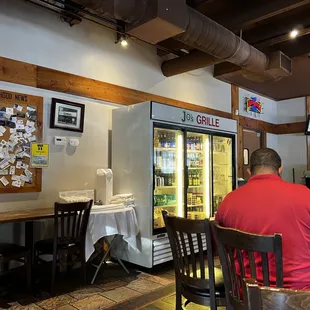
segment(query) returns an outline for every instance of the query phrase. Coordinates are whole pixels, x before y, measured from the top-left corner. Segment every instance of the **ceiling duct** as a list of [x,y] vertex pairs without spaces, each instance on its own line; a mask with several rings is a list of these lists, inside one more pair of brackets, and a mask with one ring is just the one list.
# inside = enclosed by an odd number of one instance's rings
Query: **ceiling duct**
[[160,42],[184,32],[187,22],[186,0],[111,0],[75,0],[75,2],[88,9],[95,11],[98,15],[102,15],[122,21],[126,23],[126,33],[149,43],[154,44]]
[[[171,37],[194,48],[206,53],[210,55],[208,61],[227,61],[235,64],[239,66],[246,72],[265,76],[269,65],[269,59],[265,54],[246,42],[229,30],[192,8],[186,5],[186,0],[176,1],[172,0],[76,0],[74,1],[89,9],[96,11],[97,14],[104,15],[126,22],[126,32],[136,37],[153,44]],[[289,74],[280,65],[272,68],[272,74],[267,74],[269,78],[277,79]],[[165,72],[169,71],[168,64],[176,70],[178,63],[176,59],[165,63]],[[189,55],[182,57],[189,59],[194,62],[195,58]],[[206,63],[201,56],[199,63],[203,65]],[[190,66],[183,65],[188,71]],[[192,65],[197,69],[197,64]]]

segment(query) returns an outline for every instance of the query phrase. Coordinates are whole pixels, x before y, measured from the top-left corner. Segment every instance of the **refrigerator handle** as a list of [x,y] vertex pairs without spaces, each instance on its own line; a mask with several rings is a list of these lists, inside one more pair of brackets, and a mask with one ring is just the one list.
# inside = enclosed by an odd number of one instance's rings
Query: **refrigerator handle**
[[155,182],[156,181],[155,177],[155,173],[156,169],[155,171],[155,165],[153,165],[153,193],[154,193],[156,185]]
[[236,185],[236,167],[234,166],[232,166],[232,178],[233,178],[232,182],[233,186],[232,190],[235,190],[237,186]]
[[187,193],[189,185],[189,179],[188,181],[189,177],[189,169],[187,165],[185,167],[185,183],[184,181],[185,192]]

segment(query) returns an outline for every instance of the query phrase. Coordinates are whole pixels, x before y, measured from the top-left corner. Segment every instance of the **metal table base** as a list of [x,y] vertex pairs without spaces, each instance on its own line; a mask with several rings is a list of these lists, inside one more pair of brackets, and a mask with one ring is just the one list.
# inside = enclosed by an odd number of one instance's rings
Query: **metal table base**
[[[96,270],[91,282],[91,284],[94,284],[94,282],[97,276],[100,269],[105,262],[107,257],[109,253],[111,253],[112,246],[114,242],[116,239],[117,235],[114,235],[111,241],[108,246],[108,248],[106,252],[100,262],[99,265],[95,266],[96,268]],[[127,274],[129,274],[129,272],[125,265],[123,263],[115,253],[114,254],[114,255],[118,262],[120,264]]]

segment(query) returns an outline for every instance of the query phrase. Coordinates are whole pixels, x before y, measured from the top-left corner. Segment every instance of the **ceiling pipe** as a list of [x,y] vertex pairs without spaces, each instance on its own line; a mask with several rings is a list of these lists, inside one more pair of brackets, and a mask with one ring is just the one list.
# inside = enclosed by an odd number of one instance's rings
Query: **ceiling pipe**
[[199,12],[187,6],[188,11],[189,21],[186,30],[183,34],[176,36],[175,39],[179,41],[204,52],[220,59],[223,61],[227,61],[235,64],[246,70],[254,72],[261,72],[265,71],[268,65],[268,57],[263,53],[243,40],[232,32]]
[[[97,14],[109,16],[127,23],[126,28],[127,33],[131,34],[138,38],[151,43],[156,43],[162,40],[172,37],[177,40],[209,55],[207,60],[201,54],[199,59],[200,65],[206,66],[218,59],[221,61],[228,61],[241,67],[244,72],[265,75],[266,71],[268,72],[269,59],[265,54],[246,42],[229,30],[192,8],[186,5],[186,0],[116,0],[76,0],[74,1],[89,9],[96,11]],[[178,60],[172,60],[163,64],[163,73],[172,76],[173,71],[177,71],[197,69],[199,66],[195,64],[196,59],[193,55],[188,55],[183,58],[193,62],[192,66],[187,65],[185,61],[181,64],[184,68],[176,69],[180,64]],[[273,67],[273,78],[283,76],[283,72],[277,70]]]

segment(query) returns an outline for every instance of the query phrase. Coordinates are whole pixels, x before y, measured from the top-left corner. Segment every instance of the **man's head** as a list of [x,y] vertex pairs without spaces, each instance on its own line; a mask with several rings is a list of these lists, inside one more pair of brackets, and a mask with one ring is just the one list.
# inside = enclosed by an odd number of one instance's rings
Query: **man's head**
[[283,169],[282,165],[281,164],[281,159],[279,155],[275,150],[268,148],[261,148],[252,153],[252,154],[250,158],[250,169],[248,169],[248,171],[251,176],[261,174],[273,174],[280,175]]

